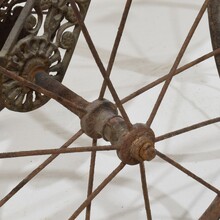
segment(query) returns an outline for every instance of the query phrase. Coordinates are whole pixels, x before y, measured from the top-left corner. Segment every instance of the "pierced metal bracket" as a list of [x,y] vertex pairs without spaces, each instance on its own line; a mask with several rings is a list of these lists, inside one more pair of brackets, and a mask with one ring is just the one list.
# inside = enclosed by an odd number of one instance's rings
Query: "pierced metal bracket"
[[[5,33],[0,42],[0,65],[8,70],[15,72],[20,76],[33,82],[34,80],[32,73],[36,69],[41,68],[55,79],[61,82],[62,81],[74,51],[81,31],[74,13],[68,0],[31,0],[27,1],[23,0],[6,0],[0,2],[0,32]],[[45,96],[31,89],[20,85],[19,83],[5,76],[0,76],[0,102],[7,108],[14,111],[23,112],[31,111],[42,106],[50,99]],[[76,0],[81,16],[85,18],[91,0]]]

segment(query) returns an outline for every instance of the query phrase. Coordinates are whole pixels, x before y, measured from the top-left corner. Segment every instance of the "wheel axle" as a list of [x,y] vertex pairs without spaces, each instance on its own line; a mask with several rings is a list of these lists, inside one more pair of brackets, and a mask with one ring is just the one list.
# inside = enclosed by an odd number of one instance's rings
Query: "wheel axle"
[[[63,105],[75,114],[81,119],[81,127],[85,133],[90,137],[94,139],[103,138],[108,141],[113,145],[117,147],[117,153],[119,158],[126,164],[134,165],[139,163],[143,161],[149,161],[153,159],[156,155],[154,146],[155,138],[154,132],[148,127],[144,124],[134,124],[131,129],[127,127],[125,120],[119,115],[117,109],[115,105],[109,101],[105,99],[100,100],[96,100],[90,103],[77,94],[67,88],[59,82],[44,72],[37,72],[35,75],[35,82],[40,86],[46,89],[59,95],[60,99],[56,99],[59,103]],[[64,103],[62,98],[70,101],[74,105],[69,106]]]

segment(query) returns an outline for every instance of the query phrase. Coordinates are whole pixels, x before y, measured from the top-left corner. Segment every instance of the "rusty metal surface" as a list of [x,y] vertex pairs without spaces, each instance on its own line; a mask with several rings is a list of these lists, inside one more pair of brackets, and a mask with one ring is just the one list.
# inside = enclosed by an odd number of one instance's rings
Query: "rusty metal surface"
[[[63,85],[58,81],[53,78],[55,77],[50,76],[46,73],[42,71],[37,71],[35,75],[35,83],[45,89],[57,95],[56,97],[51,97],[67,108],[75,114],[80,118],[82,118],[86,113],[86,108],[89,104],[89,102],[88,102],[78,95]],[[69,104],[67,105],[64,100],[68,100]]]
[[[210,0],[209,6],[208,9],[209,20],[210,32],[212,41],[213,49],[216,49],[220,47],[220,1],[218,0]],[[219,75],[220,77],[220,56],[218,55],[215,56],[216,65],[218,70]]]
[[[56,95],[57,96],[46,96],[40,92],[37,92],[32,88],[27,87],[19,81],[14,80],[6,76],[0,76],[0,111],[5,107],[12,110],[24,112],[33,110],[41,106],[49,100],[49,98],[53,98],[63,105],[75,114],[81,119],[81,128],[87,135],[94,139],[103,138],[111,143],[117,151],[118,156],[122,162],[122,167],[124,164],[135,165],[147,161],[153,160],[157,154],[166,159],[161,153],[155,150],[155,136],[153,131],[147,125],[143,124],[134,124],[129,127],[124,119],[118,114],[117,107],[112,103],[107,100],[101,99],[90,103],[60,83],[62,80],[74,50],[80,30],[77,19],[72,8],[69,4],[69,1],[46,1],[36,1],[33,7],[33,1],[29,1],[30,6],[26,8],[19,7],[19,11],[12,13],[12,16],[7,15],[3,16],[1,10],[2,19],[0,25],[0,32],[5,26],[8,28],[4,36],[0,41],[0,47],[3,51],[4,61],[0,64],[9,70],[15,72],[20,76],[38,85]],[[214,50],[220,47],[220,20],[219,16],[220,10],[220,1],[212,0],[209,6],[209,17],[211,34]],[[216,198],[200,219],[205,219],[216,220],[220,218],[220,200],[218,196]],[[89,5],[89,0],[78,0],[77,2],[81,13],[84,17]],[[215,56],[217,67],[220,71],[220,56]],[[39,36],[39,30],[44,25],[44,33]],[[66,51],[64,57],[61,56],[60,50]],[[29,13],[33,8],[37,16]],[[43,11],[46,15],[45,21],[43,25]],[[73,32],[67,31],[69,27],[73,27]],[[185,169],[176,164],[182,172]],[[15,5],[18,1],[12,1]],[[178,132],[172,134],[174,137]],[[194,177],[200,181],[204,181]]]
[[148,127],[144,124],[139,123],[134,125],[133,126],[132,130],[125,132],[119,139],[116,144],[117,145],[119,149],[117,153],[118,153],[118,157],[125,163],[131,165],[135,165],[140,163],[141,162],[146,161],[150,161],[154,159],[156,155],[155,148],[154,144],[155,138],[154,132]]
[[[103,138],[108,141],[110,141],[113,146],[117,147],[118,151],[118,155],[123,163],[131,165],[135,165],[143,161],[149,161],[155,158],[156,154],[154,146],[155,138],[154,132],[150,128],[143,124],[136,124],[132,126],[132,129],[129,129],[126,124],[124,119],[118,115],[117,109],[115,105],[109,101],[104,99],[100,100],[96,100],[91,103],[88,102],[78,95],[67,88],[59,82],[55,80],[50,76],[45,73],[41,72],[37,72],[35,75],[35,80],[36,84],[51,92],[56,93],[60,97],[55,99],[75,114],[81,119],[81,127],[84,132],[89,136],[94,139]],[[63,101],[63,99],[68,100],[73,104],[71,105],[66,105]]]
[[[14,5],[17,5],[15,4],[19,1],[2,1],[0,5],[1,10],[0,11],[0,30],[3,30],[1,31],[0,46],[0,50],[3,47],[9,35],[23,8],[23,7],[20,6],[13,9]],[[23,33],[19,35],[21,35],[21,38],[25,36],[29,33]]]
[[86,107],[86,112],[87,112],[81,120],[81,126],[85,133],[92,138],[97,139],[103,137],[104,137],[103,131],[106,124],[110,119],[117,116],[118,114],[116,106],[112,103],[107,100],[95,100]]
[[[1,4],[0,11],[1,22],[0,25],[0,32],[3,32],[4,25],[9,26],[5,34],[0,43],[2,48],[0,54],[0,65],[16,73],[26,79],[34,81],[32,75],[35,69],[41,67],[46,72],[54,77],[57,81],[62,81],[74,51],[80,33],[80,29],[72,9],[67,0],[56,1],[46,0],[28,1],[23,8],[22,6],[17,7],[18,3],[27,1],[5,1]],[[4,76],[2,76],[0,87],[0,98],[4,104],[4,106],[13,111],[25,112],[33,110],[40,107],[47,102],[49,98],[31,89],[24,87],[17,82]],[[85,17],[89,6],[90,0],[78,0],[77,3],[81,14],[83,18]],[[43,34],[40,34],[39,30],[43,30]],[[63,56],[61,55],[61,51],[65,52]],[[14,12],[19,10],[19,14]],[[10,13],[14,16],[9,16]],[[43,20],[43,13],[45,18]]]
[[[15,46],[19,39],[20,39],[30,34],[28,29],[25,28],[26,24],[29,23],[30,18],[32,9],[35,5],[35,1],[33,0],[27,1],[27,2],[23,0],[19,2],[18,0],[16,1],[12,1],[9,5],[5,5],[6,9],[4,13],[4,18],[2,24],[10,25],[9,29],[7,26],[7,31],[8,37],[6,34],[5,39],[6,37],[5,42],[2,42],[2,46],[1,53],[0,52],[1,59],[9,53],[11,49]],[[22,6],[18,3],[22,3],[26,2],[24,6]],[[0,29],[2,33],[4,29]],[[3,27],[0,28],[4,28],[4,25]],[[4,5],[1,6],[4,7]]]

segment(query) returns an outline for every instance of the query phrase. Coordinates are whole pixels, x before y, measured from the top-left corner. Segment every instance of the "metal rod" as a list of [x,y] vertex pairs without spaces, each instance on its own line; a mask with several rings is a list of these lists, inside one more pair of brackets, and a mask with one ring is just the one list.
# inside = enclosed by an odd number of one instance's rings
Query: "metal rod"
[[[125,97],[121,100],[122,104],[123,104],[131,100],[139,95],[140,95],[149,90],[153,88],[163,82],[167,80],[169,76],[169,74],[167,74],[162,77],[159,78],[153,82],[141,88],[136,91]],[[220,54],[220,48],[219,48],[202,56],[187,64],[177,69],[174,75],[177,75],[190,68],[202,62],[207,59],[211,58],[212,57]]]
[[198,182],[203,185],[207,188],[214,192],[220,196],[220,191],[215,187],[210,184],[187,169],[182,166],[178,163],[173,160],[167,156],[163,154],[157,150],[156,149],[156,154],[162,159],[169,163],[178,169],[192,178]]
[[[70,101],[61,96],[56,94],[56,92],[52,92],[47,90],[36,84],[31,82],[31,81],[25,79],[16,74],[16,73],[9,71],[2,67],[0,67],[0,73],[6,75],[6,76],[19,82],[24,86],[26,86],[36,91],[45,95],[50,98],[52,98],[56,100],[61,103],[71,111],[76,114],[77,113],[79,117],[82,117],[86,112],[84,107],[81,107],[82,105],[77,105],[72,101]],[[84,101],[83,104],[83,106],[85,105],[86,101]],[[82,99],[81,96],[80,98]]]
[[78,153],[87,152],[104,151],[108,151],[115,150],[119,149],[110,145],[109,146],[105,146],[83,147],[77,147],[65,149],[51,149],[33,150],[28,151],[10,152],[0,153],[0,159],[11,158],[23,157],[32,156],[38,156],[52,154],[59,154]]
[[140,166],[141,181],[142,185],[143,195],[144,199],[145,207],[147,218],[148,220],[152,220],[151,210],[149,196],[147,182],[146,178],[146,174],[145,169],[144,162],[141,162],[139,166]]
[[[117,54],[118,49],[122,35],[124,31],[125,26],[130,9],[131,8],[132,0],[127,0],[123,13],[120,24],[119,25],[118,31],[115,39],[113,47],[108,64],[107,69],[107,75],[110,76],[115,59],[115,58]],[[104,81],[100,92],[99,99],[102,99],[104,96],[106,89],[107,86],[105,81]]]
[[[95,168],[96,162],[96,151],[92,151],[91,154],[90,167],[89,176],[88,187],[87,194],[87,198],[92,194],[94,181]],[[91,216],[91,207],[92,203],[89,203],[87,207],[86,208],[86,215],[85,220],[90,220]],[[97,140],[93,139],[93,146],[96,147],[97,145]]]
[[70,0],[70,2],[76,17],[83,33],[91,52],[96,62],[97,66],[98,66],[103,77],[108,87],[117,106],[129,129],[132,129],[132,125],[126,112],[122,104],[114,87],[106,72],[105,68],[100,58],[92,40],[88,31],[86,27],[78,9],[75,1],[74,0]]
[[172,80],[173,76],[174,76],[179,64],[180,63],[185,52],[191,40],[200,21],[203,16],[204,12],[205,12],[207,7],[210,0],[205,0],[205,1],[198,14],[187,36],[180,50],[172,67],[169,73],[169,75],[163,87],[162,88],[157,100],[149,117],[146,123],[148,127],[150,127],[155,117],[163,99]]
[[[64,78],[64,74],[67,70],[67,68],[68,68],[72,58],[74,52],[77,44],[75,44],[77,43],[73,44],[71,48],[67,50],[63,58],[62,63],[62,67],[60,71],[59,70],[58,75],[63,75]],[[81,33],[81,28],[77,25],[76,24],[75,28],[74,28],[72,33],[74,34],[74,38],[76,42],[77,42]],[[87,14],[90,4],[91,0],[87,0],[87,5],[88,6],[84,7],[82,15],[82,19],[84,20]]]
[[199,123],[183,128],[166,134],[159,136],[155,138],[155,142],[158,142],[166,139],[171,138],[178,135],[194,130],[202,127],[210,125],[216,123],[220,122],[220,117],[219,117],[212,119]]
[[[0,207],[1,207],[10,199],[19,191],[36,176],[54,160],[60,155],[58,154],[53,154],[35,169],[28,175],[19,183],[2,199],[0,201]],[[84,131],[80,130],[68,140],[65,144],[60,147],[63,149],[69,147],[69,145],[70,145],[84,133],[82,132]]]
[[125,165],[124,163],[120,163],[120,165],[105,179],[93,192],[80,206],[73,214],[69,219],[70,220],[75,220],[78,216],[91,202],[101,191],[105,188],[118,173],[123,169]]
[[[69,89],[62,84],[58,81],[54,79],[49,75],[43,72],[37,72],[35,75],[35,83],[46,90],[51,92],[57,96],[59,98],[54,99],[64,106],[70,110],[75,114],[81,118],[85,115],[86,111],[85,110],[86,108],[89,104],[89,102],[88,102],[80,96]],[[70,105],[66,103],[66,100],[73,104]]]

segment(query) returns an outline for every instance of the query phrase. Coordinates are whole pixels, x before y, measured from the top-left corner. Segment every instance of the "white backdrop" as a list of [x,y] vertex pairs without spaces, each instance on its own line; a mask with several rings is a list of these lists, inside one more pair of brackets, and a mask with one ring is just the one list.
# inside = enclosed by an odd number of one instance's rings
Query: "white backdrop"
[[[129,18],[111,77],[121,99],[141,87],[168,73],[194,19],[198,12],[203,1],[178,0],[134,0]],[[77,207],[84,201],[86,194],[90,156],[89,152],[80,154],[62,155],[52,163],[9,201],[0,211],[0,220],[63,220],[68,219]],[[220,83],[213,58],[175,77],[168,91],[152,126],[156,136],[206,120],[220,116]],[[24,114],[12,112],[5,109],[0,114],[0,152],[49,148],[58,148],[80,128],[79,119],[52,99],[48,104],[33,112]],[[156,158],[151,162],[146,162],[146,168],[153,219],[158,220],[173,219],[189,220],[198,219],[216,195],[205,188],[160,159]],[[156,147],[215,186],[220,187],[219,166],[220,151],[219,147],[220,139],[220,125],[216,124],[158,143]],[[145,213],[138,166],[127,166],[94,201],[92,208],[92,219],[99,220],[139,220],[146,219]],[[87,25],[101,58],[106,67],[125,1],[121,0],[92,0],[86,20]],[[90,101],[97,99],[102,81],[102,77],[89,51],[82,34],[63,83],[74,91]],[[0,160],[0,197],[4,196],[20,181],[43,161],[47,156]],[[124,105],[132,123],[145,122],[162,86],[158,86]],[[180,65],[182,65],[202,55],[211,51],[207,15],[205,15]],[[103,152],[97,154],[95,187],[120,163],[115,152]],[[84,135],[71,146],[91,146],[91,140]],[[84,219],[84,212],[77,219]],[[106,97],[112,100],[108,92]]]

